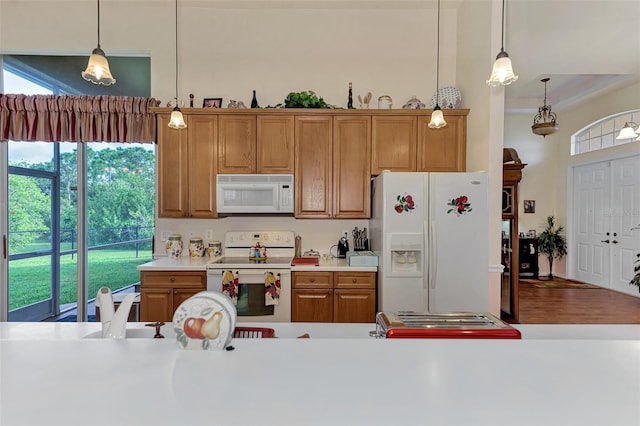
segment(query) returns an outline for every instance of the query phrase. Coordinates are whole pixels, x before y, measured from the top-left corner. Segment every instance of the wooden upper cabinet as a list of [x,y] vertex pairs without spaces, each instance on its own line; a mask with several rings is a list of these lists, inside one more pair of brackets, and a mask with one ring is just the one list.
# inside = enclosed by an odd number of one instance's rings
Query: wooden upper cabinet
[[239,174],[248,173],[256,173],[256,115],[219,115],[219,121],[218,144],[218,173],[224,174],[235,173]]
[[332,149],[332,116],[295,116],[295,216],[309,218],[327,218],[331,216],[331,202],[330,198],[332,181],[331,169]]
[[157,168],[157,204],[159,217],[186,217],[188,213],[188,136],[187,129],[176,130],[168,127],[171,114],[157,114],[157,152],[156,156]]
[[217,117],[200,115],[201,116],[187,116],[189,167],[189,216],[196,218],[210,218],[217,217],[216,200],[216,169],[217,147]]
[[257,142],[256,146],[257,166],[256,172],[262,174],[294,174],[294,115],[281,116],[257,115]]
[[371,169],[370,165],[371,147],[371,116],[335,116],[333,120],[333,207],[332,216],[336,218],[368,218],[370,214],[370,189]]
[[418,157],[417,171],[422,172],[426,171],[431,172],[461,172],[466,171],[466,115],[448,115],[445,110],[445,119],[447,123],[445,127],[438,129],[432,129],[428,127],[430,116],[421,116],[418,120],[418,146],[417,144]]
[[179,130],[169,128],[168,124],[170,116],[166,114],[157,114],[157,191],[158,217],[199,217],[210,218],[217,217],[215,201],[215,175],[217,128],[217,117],[208,115],[196,116],[186,115],[187,128]]
[[415,172],[417,169],[416,154],[417,140],[417,116],[408,116],[404,115],[390,116],[372,116],[372,143],[371,166],[371,174],[376,175],[380,174],[384,170],[388,170],[396,172]]

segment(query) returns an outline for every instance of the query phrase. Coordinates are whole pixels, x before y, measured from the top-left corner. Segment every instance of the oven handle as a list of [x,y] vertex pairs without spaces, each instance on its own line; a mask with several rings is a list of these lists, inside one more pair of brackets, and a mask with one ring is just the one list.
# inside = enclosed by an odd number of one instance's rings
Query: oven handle
[[292,271],[289,269],[282,269],[278,268],[268,269],[253,269],[231,268],[224,269],[208,269],[207,272],[208,275],[221,275],[222,271],[229,270],[237,271],[240,276],[257,275],[263,275],[267,272],[276,272],[282,274],[287,274]]

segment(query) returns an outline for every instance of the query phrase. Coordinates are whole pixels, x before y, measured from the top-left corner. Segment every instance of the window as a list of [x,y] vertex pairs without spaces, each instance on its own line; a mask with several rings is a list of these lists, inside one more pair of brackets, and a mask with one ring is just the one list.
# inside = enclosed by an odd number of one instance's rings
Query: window
[[595,151],[632,142],[638,138],[633,138],[621,140],[617,140],[616,137],[620,131],[627,122],[640,122],[640,110],[633,110],[635,111],[625,112],[604,118],[592,124],[573,135],[571,145],[571,155],[576,155],[588,152]]
[[[154,231],[155,199],[155,148],[154,144],[87,143],[82,145],[65,142],[32,142],[8,141],[7,146],[7,164],[0,164],[1,179],[7,178],[9,192],[8,205],[8,270],[7,275],[8,301],[0,301],[0,309],[8,311],[9,321],[36,321],[58,316],[77,309],[79,251],[84,248],[77,245],[78,219],[88,229],[88,245],[81,253],[86,253],[88,276],[87,282],[89,303],[84,310],[92,321],[95,310],[91,302],[100,286],[110,287],[114,293],[139,282],[138,264],[151,260],[151,239]],[[5,93],[40,94],[95,94],[95,86],[81,79],[79,71],[73,66],[73,77],[55,75],[56,57],[14,57],[5,56],[2,77]],[[87,200],[87,215],[78,217],[76,191],[79,182],[86,182]],[[79,172],[77,160],[86,157],[85,173]],[[144,94],[137,92],[134,96],[149,96],[148,88]],[[149,62],[149,58],[140,58],[143,64]],[[88,87],[87,93],[82,93],[82,87]],[[101,94],[119,95],[112,92]],[[61,64],[69,62],[63,58]]]

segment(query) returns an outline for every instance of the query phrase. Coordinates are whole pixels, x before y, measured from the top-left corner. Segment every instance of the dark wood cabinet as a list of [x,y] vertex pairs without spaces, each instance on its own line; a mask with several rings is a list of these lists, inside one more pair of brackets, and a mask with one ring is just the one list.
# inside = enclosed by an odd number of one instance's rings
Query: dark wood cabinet
[[539,254],[537,238],[519,238],[519,277],[537,279],[539,274],[538,255]]

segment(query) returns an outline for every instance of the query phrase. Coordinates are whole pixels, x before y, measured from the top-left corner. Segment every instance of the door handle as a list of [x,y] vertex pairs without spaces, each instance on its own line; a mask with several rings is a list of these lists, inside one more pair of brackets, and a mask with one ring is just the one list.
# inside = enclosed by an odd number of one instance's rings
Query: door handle
[[613,240],[611,241],[613,244],[617,244],[619,242],[617,240]]
[[609,244],[607,243],[610,243],[610,240],[608,239],[606,240],[601,240],[601,242]]

